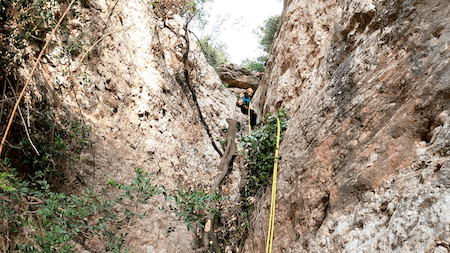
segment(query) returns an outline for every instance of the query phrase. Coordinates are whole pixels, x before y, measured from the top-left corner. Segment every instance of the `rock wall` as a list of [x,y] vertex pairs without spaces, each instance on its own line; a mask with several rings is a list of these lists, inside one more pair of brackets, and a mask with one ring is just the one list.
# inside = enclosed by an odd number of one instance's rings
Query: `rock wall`
[[[57,35],[44,57],[29,92],[38,91],[39,87],[45,86],[52,90],[58,90],[63,94],[59,113],[61,118],[71,118],[84,119],[92,128],[93,145],[82,152],[80,161],[71,167],[85,182],[86,186],[93,186],[99,191],[107,184],[109,177],[121,182],[127,182],[135,175],[133,167],[141,168],[147,172],[155,172],[157,183],[174,190],[178,186],[208,190],[214,178],[219,174],[220,157],[213,147],[204,126],[200,121],[191,94],[185,84],[181,60],[184,41],[173,32],[182,33],[181,19],[165,20],[173,31],[165,27],[162,21],[155,16],[150,3],[138,0],[120,1],[92,0],[83,2],[79,18],[69,17],[70,36]],[[148,220],[124,229],[128,234],[126,245],[133,245],[133,252],[192,252],[194,233],[188,232],[184,223],[156,208],[164,200],[157,200],[154,205],[140,206],[139,213],[147,212]],[[197,93],[198,102],[215,142],[218,137],[225,138],[226,118],[234,118],[236,98],[229,90],[218,90],[221,81],[214,69],[209,66],[195,43],[191,43],[192,51],[189,55],[192,83]],[[104,252],[104,244],[96,237],[88,239],[83,247],[94,252]],[[72,41],[82,44],[82,48],[78,54],[67,55],[63,49]],[[229,186],[229,195],[237,194],[240,174],[234,170],[231,177],[234,184]],[[26,64],[20,71],[23,80],[27,79],[31,66]],[[101,39],[80,65],[84,53],[88,51],[92,42]]]
[[[289,127],[281,144],[273,252],[448,252],[450,239],[450,207],[448,135],[448,110],[450,106],[450,66],[449,62],[450,6],[446,0],[335,0],[318,1],[286,0],[281,22],[266,70],[253,104],[259,115],[286,107],[290,109]],[[270,193],[259,205],[252,217],[263,217],[254,223],[245,247],[246,252],[264,252],[270,201]]]

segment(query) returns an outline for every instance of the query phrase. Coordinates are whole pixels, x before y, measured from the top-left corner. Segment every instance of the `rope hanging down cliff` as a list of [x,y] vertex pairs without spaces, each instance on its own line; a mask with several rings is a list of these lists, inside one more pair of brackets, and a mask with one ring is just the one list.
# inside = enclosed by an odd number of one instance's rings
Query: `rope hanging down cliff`
[[[275,216],[276,196],[277,171],[278,159],[278,154],[281,130],[280,121],[278,117],[276,117],[277,121],[277,133],[275,153],[274,163],[273,178],[271,198],[270,216],[269,221],[268,233],[267,238],[266,249],[266,253],[270,253],[272,252],[274,221]],[[251,97],[248,103],[248,116],[249,134],[251,135],[252,120],[251,117]],[[241,98],[243,103],[241,104],[245,104],[245,94]],[[253,90],[249,87],[250,97],[253,93]]]
[[273,234],[274,224],[275,209],[276,191],[277,173],[278,155],[280,136],[280,121],[278,117],[277,118],[277,123],[278,127],[277,132],[277,138],[275,154],[274,170],[273,175],[273,181],[271,199],[271,204],[270,215],[268,232],[266,248],[266,253],[271,253],[272,251]]

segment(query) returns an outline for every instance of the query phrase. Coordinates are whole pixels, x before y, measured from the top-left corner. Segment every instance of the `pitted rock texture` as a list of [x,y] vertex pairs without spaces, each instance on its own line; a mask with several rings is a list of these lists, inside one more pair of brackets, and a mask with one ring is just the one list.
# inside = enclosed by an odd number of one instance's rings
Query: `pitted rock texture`
[[[450,193],[448,187],[448,133],[445,112],[450,106],[450,66],[449,61],[450,7],[447,1],[441,0],[424,1],[372,0],[316,1],[293,0],[286,2],[281,21],[263,79],[255,96],[253,107],[260,115],[278,110],[284,106],[290,109],[291,119],[279,152],[280,157],[273,252],[432,252],[447,247],[450,229],[449,210]],[[255,212],[253,216],[262,216],[260,229],[253,228],[245,247],[246,252],[264,252],[270,201],[269,196]]]
[[239,66],[235,64],[229,64],[218,67],[219,75],[222,81],[227,83],[231,87],[241,88],[244,89],[251,88],[255,90],[259,87],[259,83],[262,77],[262,73],[247,70],[247,69]]
[[[69,24],[83,22],[77,26],[70,26],[70,38],[62,38],[56,34],[52,47],[47,51],[39,71],[45,78],[38,79],[29,87],[30,92],[38,86],[47,86],[51,89],[61,90],[64,94],[60,112],[60,118],[83,118],[92,128],[93,145],[82,152],[80,161],[72,166],[71,170],[76,171],[88,186],[93,186],[99,191],[108,184],[108,177],[121,182],[128,182],[135,176],[134,167],[155,173],[156,183],[165,185],[170,190],[181,186],[187,189],[209,189],[212,181],[219,173],[220,156],[214,149],[203,125],[200,121],[192,96],[186,86],[181,59],[182,48],[185,41],[165,27],[163,22],[154,15],[150,2],[136,0],[121,1],[89,0],[80,11],[80,20],[69,20]],[[163,198],[154,200],[153,205],[140,205],[133,208],[140,214],[146,213],[148,217],[124,227],[124,233],[129,233],[125,245],[133,245],[133,252],[146,252],[151,246],[158,252],[192,252],[194,232],[188,232],[185,223],[157,208],[166,203]],[[230,91],[217,89],[222,83],[214,69],[208,65],[192,38],[191,51],[189,55],[192,83],[197,93],[198,103],[212,133],[212,137],[219,147],[218,137],[224,138],[227,127],[226,118],[235,118],[236,98]],[[83,52],[77,55],[66,55],[64,49],[65,41],[80,38],[80,34],[86,35],[82,38]],[[237,167],[232,172],[233,182],[228,185],[230,199],[237,199],[240,173]],[[101,253],[105,248],[100,239],[95,237],[87,240],[83,248]],[[104,37],[80,65],[81,56],[89,49],[92,39],[98,39]],[[175,32],[182,33],[180,19],[166,21]],[[31,67],[26,65],[21,71],[24,81],[28,77]],[[81,71],[79,75],[73,76],[78,66]],[[69,84],[70,79],[77,85]],[[118,208],[119,213],[125,210]]]

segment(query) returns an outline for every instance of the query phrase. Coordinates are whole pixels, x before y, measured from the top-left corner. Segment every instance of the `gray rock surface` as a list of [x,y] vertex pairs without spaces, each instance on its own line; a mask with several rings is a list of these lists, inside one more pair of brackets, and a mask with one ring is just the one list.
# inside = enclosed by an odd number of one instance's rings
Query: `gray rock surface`
[[[448,164],[450,135],[446,111],[450,106],[448,93],[450,81],[449,67],[450,7],[447,1],[439,0],[428,1],[368,0],[320,1],[293,0],[287,1],[267,66],[253,105],[260,115],[287,107],[292,117],[280,148],[280,157],[273,252],[432,252],[449,239],[450,226]],[[268,196],[254,214],[262,216],[260,226],[254,226],[246,243],[245,252],[264,252],[270,201]]]
[[[38,93],[41,86],[61,90],[63,99],[58,113],[61,119],[84,119],[92,128],[93,146],[82,151],[80,162],[70,166],[70,170],[79,175],[87,186],[94,186],[99,193],[108,183],[108,177],[121,182],[129,182],[135,175],[134,168],[141,168],[146,172],[155,172],[156,182],[172,190],[182,187],[189,189],[210,190],[211,182],[219,173],[220,156],[214,149],[198,114],[190,92],[186,87],[180,54],[184,41],[164,26],[161,20],[156,18],[150,3],[138,0],[118,1],[114,8],[108,0],[88,0],[79,11],[80,20],[70,17],[70,34],[66,40],[74,40],[85,34],[80,43],[83,47],[77,56],[65,54],[63,38],[56,34],[54,45],[48,50],[39,77],[27,90]],[[142,220],[136,219],[125,225],[122,232],[128,234],[125,245],[131,245],[134,252],[147,252],[147,245],[153,245],[155,252],[192,252],[194,233],[187,230],[185,223],[177,217],[173,217],[158,209],[166,203],[164,198],[154,198],[151,205],[141,205],[134,207],[139,214],[147,214]],[[220,148],[219,137],[224,138],[227,127],[226,118],[235,118],[236,98],[229,90],[218,90],[222,82],[216,72],[206,61],[193,41],[189,56],[192,84],[197,94],[199,105],[214,140]],[[89,251],[104,252],[105,246],[99,237],[88,238],[83,246]],[[232,173],[233,182],[228,185],[228,194],[237,198],[240,174],[237,166]],[[166,22],[177,32],[181,33],[181,17]],[[80,59],[94,41],[105,36],[79,65]],[[32,67],[23,66],[21,79],[26,80]],[[116,207],[116,211],[121,215],[126,207]],[[78,66],[80,71],[74,74]]]

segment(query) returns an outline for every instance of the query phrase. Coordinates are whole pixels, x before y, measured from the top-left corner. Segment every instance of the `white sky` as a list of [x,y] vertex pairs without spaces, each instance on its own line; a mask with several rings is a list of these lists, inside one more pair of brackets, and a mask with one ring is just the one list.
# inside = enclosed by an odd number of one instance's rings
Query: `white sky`
[[[226,52],[229,54],[229,62],[239,64],[246,58],[253,59],[259,57],[262,52],[258,48],[259,45],[257,37],[252,32],[270,16],[281,15],[283,5],[282,1],[274,0],[213,0],[213,2],[208,4],[206,8],[206,13],[209,14],[208,20],[208,24],[203,33],[194,28],[193,30],[202,37],[208,35],[213,34],[216,38],[227,46]],[[221,26],[217,27],[219,18],[217,17],[230,15]],[[235,21],[239,21],[237,25]]]

